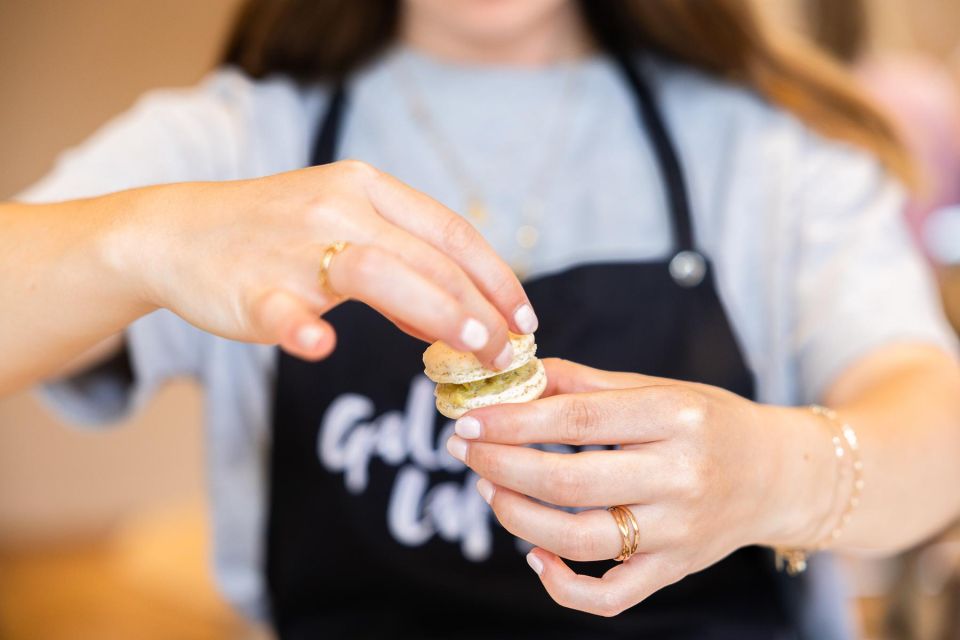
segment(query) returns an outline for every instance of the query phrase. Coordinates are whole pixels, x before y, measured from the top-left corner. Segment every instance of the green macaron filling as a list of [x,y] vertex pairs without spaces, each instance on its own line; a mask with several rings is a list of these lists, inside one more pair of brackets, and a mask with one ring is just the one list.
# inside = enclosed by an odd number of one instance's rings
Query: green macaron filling
[[443,383],[437,385],[437,396],[443,394],[450,402],[459,403],[468,399],[484,395],[499,393],[510,387],[524,383],[534,376],[537,370],[537,362],[535,358],[520,367],[491,377],[459,384]]

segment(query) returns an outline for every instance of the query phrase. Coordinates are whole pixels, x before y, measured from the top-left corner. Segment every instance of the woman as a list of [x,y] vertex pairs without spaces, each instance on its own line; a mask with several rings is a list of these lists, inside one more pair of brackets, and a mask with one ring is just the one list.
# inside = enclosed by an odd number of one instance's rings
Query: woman
[[[400,232],[370,225],[374,212],[429,242],[438,219],[448,232],[434,279],[456,262],[479,292],[472,313],[500,340],[507,323],[478,299],[486,297],[515,330],[535,322],[523,296],[476,239],[422,198],[383,208],[382,186],[346,189],[352,179],[391,183],[390,174],[462,212],[520,273],[537,319],[540,351],[597,367],[548,359],[549,397],[528,405],[477,410],[454,425],[436,421],[429,383],[420,374],[421,343],[398,334],[376,311],[350,301],[325,314],[340,342],[319,364],[205,335],[169,314],[152,314],[126,328],[124,357],[48,387],[59,404],[88,419],[111,419],[168,376],[195,375],[207,386],[217,572],[226,595],[252,615],[270,615],[281,636],[710,637],[727,638],[844,637],[838,610],[812,613],[825,574],[777,575],[770,546],[781,547],[792,571],[802,570],[805,551],[828,546],[894,551],[936,532],[960,509],[952,491],[960,476],[960,385],[953,343],[935,304],[928,278],[898,223],[900,192],[869,151],[894,172],[907,173],[902,153],[883,122],[846,86],[843,74],[804,50],[775,46],[741,1],[678,0],[596,3],[564,0],[317,2],[247,2],[231,41],[224,69],[190,93],[157,93],[69,157],[25,199],[51,201],[153,182],[239,179],[352,157],[376,165],[318,184],[317,194],[335,193],[310,221],[334,228],[322,241],[353,243],[337,256],[282,216],[315,204],[312,178],[329,167],[253,182],[192,186],[184,198],[159,198],[162,216],[121,215],[108,264],[131,265],[142,238],[158,238],[162,251],[147,250],[124,300],[182,300],[181,316],[231,337],[250,337],[205,317],[207,307],[249,317],[255,297],[224,301],[215,283],[226,277],[229,291],[248,292],[247,277],[301,284],[288,288],[318,312],[331,304],[312,279],[321,252],[332,292],[362,298],[363,286],[423,261],[398,242],[387,269],[350,261],[351,252]],[[389,283],[396,305],[377,308],[406,327],[414,313],[439,314],[452,302],[413,297]],[[412,333],[445,337],[495,363],[501,342],[456,340],[461,323],[413,325]],[[575,575],[560,561],[626,560],[599,578]],[[533,587],[518,554],[528,552],[532,570],[561,609]],[[288,273],[266,259],[292,253],[302,258]],[[788,407],[817,400],[834,405],[840,414]],[[484,501],[517,539],[494,527]],[[617,507],[573,513],[549,507]],[[154,233],[150,220],[173,220]]]

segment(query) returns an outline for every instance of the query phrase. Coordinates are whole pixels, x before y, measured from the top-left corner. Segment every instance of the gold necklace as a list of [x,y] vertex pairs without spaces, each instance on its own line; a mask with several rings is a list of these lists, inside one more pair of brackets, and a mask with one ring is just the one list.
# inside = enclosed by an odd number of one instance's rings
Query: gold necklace
[[[520,208],[520,223],[515,232],[517,251],[512,261],[513,270],[520,276],[526,275],[530,266],[530,253],[539,242],[541,233],[540,223],[545,209],[546,193],[562,159],[562,146],[568,137],[561,135],[563,126],[573,109],[573,99],[579,95],[580,65],[571,61],[560,98],[552,102],[554,108],[546,128],[553,133],[547,136],[548,143],[540,170],[536,172],[529,191]],[[427,139],[429,144],[448,168],[462,193],[466,204],[466,216],[476,227],[482,227],[489,222],[490,214],[483,192],[466,168],[466,164],[437,124],[413,76],[412,70],[407,68],[402,59],[398,59],[393,66],[398,83],[412,118]],[[511,153],[503,153],[504,158],[516,157]]]

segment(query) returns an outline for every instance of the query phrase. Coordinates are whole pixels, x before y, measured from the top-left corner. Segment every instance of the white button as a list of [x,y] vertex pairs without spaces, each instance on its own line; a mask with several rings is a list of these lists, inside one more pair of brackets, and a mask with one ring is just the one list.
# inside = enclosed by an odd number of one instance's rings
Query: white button
[[706,261],[700,253],[693,251],[681,251],[674,256],[669,264],[669,273],[676,283],[684,287],[695,287],[701,283],[706,273]]

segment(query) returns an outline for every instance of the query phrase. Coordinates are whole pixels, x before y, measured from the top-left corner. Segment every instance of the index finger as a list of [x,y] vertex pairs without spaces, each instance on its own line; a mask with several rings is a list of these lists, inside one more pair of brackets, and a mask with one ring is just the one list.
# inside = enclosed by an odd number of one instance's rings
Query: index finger
[[457,434],[468,439],[505,444],[544,444],[597,445],[640,444],[658,441],[667,437],[685,398],[677,385],[650,384],[646,388],[625,390],[620,389],[577,394],[564,394],[525,403],[495,405],[474,410],[457,420],[455,428]]
[[533,333],[538,325],[536,315],[518,279],[509,266],[500,258],[476,229],[460,216],[433,199],[386,174],[381,174],[367,183],[367,191],[370,201],[379,214],[392,223],[423,239],[446,254],[459,265],[508,322],[514,332],[524,334]]
[[661,554],[639,554],[610,569],[600,578],[575,573],[562,559],[544,549],[536,548],[528,554],[528,563],[538,575],[544,587],[553,600],[565,607],[607,617],[612,617],[639,603],[660,589],[679,580],[684,575],[681,570]]
[[669,384],[674,382],[668,379],[628,372],[612,372],[594,368],[559,358],[546,358],[542,360],[546,371],[547,385],[542,397],[564,394],[643,387],[658,384]]

